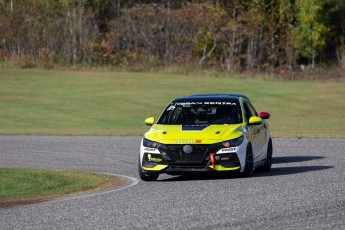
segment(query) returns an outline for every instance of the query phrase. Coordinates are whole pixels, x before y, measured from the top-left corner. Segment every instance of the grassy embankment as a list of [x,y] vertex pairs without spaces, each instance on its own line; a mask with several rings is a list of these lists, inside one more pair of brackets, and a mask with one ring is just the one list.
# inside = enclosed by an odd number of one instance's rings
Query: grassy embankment
[[271,113],[270,126],[274,137],[344,138],[345,138],[345,124],[343,120],[343,113],[345,109],[345,83],[336,83],[266,80],[244,76],[224,77],[204,77],[154,73],[103,72],[51,71],[6,69],[0,69],[0,135],[142,135],[148,127],[143,124],[144,119],[149,116],[157,117],[169,102],[176,97],[193,94],[206,93],[239,93],[248,94],[258,111],[267,111]]
[[126,184],[125,180],[117,177],[113,177],[91,173],[82,172],[62,171],[39,170],[27,169],[0,169],[0,207],[13,206],[11,205],[39,202],[49,200],[69,194],[73,194],[122,185]]

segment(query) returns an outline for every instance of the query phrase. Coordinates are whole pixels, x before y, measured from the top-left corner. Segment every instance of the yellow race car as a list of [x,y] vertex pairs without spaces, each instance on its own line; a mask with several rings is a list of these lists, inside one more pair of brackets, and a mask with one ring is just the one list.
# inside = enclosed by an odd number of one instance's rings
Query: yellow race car
[[159,174],[164,173],[172,175],[180,175],[188,173],[209,172],[239,172],[244,176],[251,176],[254,170],[259,168],[265,171],[269,171],[271,167],[273,149],[269,126],[266,120],[271,116],[266,112],[257,113],[247,96],[235,94],[208,94],[206,95],[195,95],[174,99],[167,107],[157,121],[152,117],[147,118],[144,122],[152,128],[142,138],[140,149],[139,168],[140,178],[145,181],[153,181],[158,179]]

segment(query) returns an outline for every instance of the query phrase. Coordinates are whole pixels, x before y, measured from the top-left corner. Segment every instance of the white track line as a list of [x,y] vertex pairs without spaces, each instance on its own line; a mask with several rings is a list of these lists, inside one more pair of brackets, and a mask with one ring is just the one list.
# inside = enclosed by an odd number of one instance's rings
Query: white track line
[[73,200],[87,198],[91,197],[96,196],[102,195],[119,191],[132,187],[138,184],[139,183],[138,179],[137,179],[133,177],[122,175],[109,173],[101,172],[94,172],[96,173],[113,176],[122,177],[132,181],[130,184],[116,188],[112,190],[108,190],[101,192],[91,192],[91,194],[87,194],[79,196],[73,196],[49,201],[43,202],[40,204],[47,203],[53,203],[57,202]]

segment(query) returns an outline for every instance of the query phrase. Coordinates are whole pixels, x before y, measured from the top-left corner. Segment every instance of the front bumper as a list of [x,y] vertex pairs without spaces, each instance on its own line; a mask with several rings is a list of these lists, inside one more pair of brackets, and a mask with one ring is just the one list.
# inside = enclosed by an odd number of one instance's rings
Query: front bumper
[[243,146],[247,144],[243,142],[240,146],[234,147],[217,149],[209,145],[191,145],[194,151],[190,153],[184,153],[183,148],[186,145],[167,145],[158,149],[145,147],[141,145],[140,153],[141,165],[142,171],[146,173],[164,173],[174,175],[197,172],[225,172],[229,171],[236,172],[243,172],[244,166],[245,149]]

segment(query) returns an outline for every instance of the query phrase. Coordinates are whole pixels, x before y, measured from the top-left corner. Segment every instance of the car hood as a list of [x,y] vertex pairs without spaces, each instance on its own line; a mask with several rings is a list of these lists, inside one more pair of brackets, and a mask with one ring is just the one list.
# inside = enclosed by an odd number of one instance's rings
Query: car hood
[[145,134],[145,138],[155,142],[159,142],[165,144],[211,144],[237,138],[243,135],[244,131],[244,124],[226,125],[212,125],[205,127],[190,127],[179,125],[162,125],[156,124],[151,127],[151,129]]

